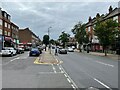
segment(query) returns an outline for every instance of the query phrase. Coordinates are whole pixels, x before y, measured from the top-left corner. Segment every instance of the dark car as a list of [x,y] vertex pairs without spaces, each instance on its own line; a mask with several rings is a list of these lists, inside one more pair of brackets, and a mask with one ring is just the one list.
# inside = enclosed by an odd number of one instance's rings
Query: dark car
[[61,54],[67,54],[67,50],[63,48],[59,48],[58,53]]
[[29,56],[39,56],[40,54],[40,52],[38,48],[32,48],[30,51]]

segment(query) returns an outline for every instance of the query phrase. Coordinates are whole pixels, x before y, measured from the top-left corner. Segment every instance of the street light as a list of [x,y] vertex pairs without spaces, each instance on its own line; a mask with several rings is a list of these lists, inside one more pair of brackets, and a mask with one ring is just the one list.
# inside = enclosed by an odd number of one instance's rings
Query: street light
[[[48,32],[49,40],[50,42],[50,28],[52,28],[51,25],[48,29]],[[49,41],[49,47],[50,53],[51,55],[51,47],[50,43]]]

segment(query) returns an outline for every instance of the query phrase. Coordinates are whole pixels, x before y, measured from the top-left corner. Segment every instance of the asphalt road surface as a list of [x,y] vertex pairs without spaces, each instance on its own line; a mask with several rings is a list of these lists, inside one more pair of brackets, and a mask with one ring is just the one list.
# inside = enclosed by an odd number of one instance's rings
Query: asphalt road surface
[[17,55],[13,57],[3,57],[2,60],[2,88],[68,88],[74,90],[72,89],[76,87],[75,86],[74,83],[70,83],[73,82],[67,77],[69,76],[65,77],[65,71],[63,71],[63,69],[61,65],[37,65],[33,63],[36,58],[37,57],[29,57],[28,54],[30,52],[26,52],[23,54]]
[[106,90],[108,89],[109,90],[113,89],[118,88],[118,61],[116,60],[108,59],[107,57],[95,56],[81,53],[75,52],[68,52],[68,54],[64,55],[66,54],[59,54],[57,57],[58,59],[63,61],[63,64],[62,64],[64,68],[68,74],[76,84],[79,88],[83,88],[92,87],[102,88]]
[[102,88],[106,90],[111,90],[111,88],[118,88],[118,61],[116,60],[109,59],[105,57],[95,56],[90,55],[81,53],[74,52],[70,52],[67,54],[60,54],[57,56],[56,57],[57,59],[63,61],[63,63],[59,65],[52,65],[54,64],[48,65],[37,65],[33,63],[35,61],[36,57],[29,57],[28,54],[30,52],[25,52],[24,54],[20,54],[13,57],[3,57],[0,66],[2,66],[2,88],[67,88],[71,89],[76,88],[86,88],[93,87]]

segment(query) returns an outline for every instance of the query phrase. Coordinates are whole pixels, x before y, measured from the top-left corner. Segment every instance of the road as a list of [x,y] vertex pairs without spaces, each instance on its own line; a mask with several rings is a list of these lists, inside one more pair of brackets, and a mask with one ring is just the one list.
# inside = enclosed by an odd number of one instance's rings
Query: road
[[[68,82],[67,78],[65,77],[63,72],[61,72],[60,67],[59,65],[37,65],[33,63],[35,61],[36,57],[29,57],[28,54],[30,52],[24,52],[26,53],[22,54],[12,57],[3,57],[2,60],[2,87],[4,88],[68,88],[72,90],[73,90],[73,89],[72,85]],[[33,90],[35,89],[31,89]]]
[[94,56],[86,54],[75,52],[70,52],[66,55],[60,54],[57,56],[56,57],[57,60],[59,60],[63,61],[63,63],[59,65],[52,65],[54,64],[48,65],[38,65],[34,64],[36,57],[29,57],[28,54],[30,52],[25,52],[24,54],[20,54],[13,57],[3,57],[2,60],[2,64],[0,64],[1,67],[2,65],[2,87],[5,88],[65,88],[67,89],[68,88],[69,90],[78,87],[81,89],[82,88],[95,87],[99,88],[103,88],[106,90],[108,89],[109,90],[112,88],[117,88],[118,86],[118,61],[106,58],[107,57]]
[[60,54],[57,56],[57,60],[58,59],[63,61],[62,67],[63,66],[66,71],[69,75],[74,81],[79,88],[94,87],[100,88],[104,88],[108,89],[108,90],[112,88],[113,89],[118,88],[118,61],[116,60],[108,59],[107,57],[95,56],[87,54],[80,53],[76,52],[70,52],[66,55]]

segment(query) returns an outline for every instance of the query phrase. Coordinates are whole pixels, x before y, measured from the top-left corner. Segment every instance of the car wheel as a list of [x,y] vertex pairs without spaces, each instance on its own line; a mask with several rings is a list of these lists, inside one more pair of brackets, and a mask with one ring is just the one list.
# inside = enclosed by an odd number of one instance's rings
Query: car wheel
[[11,56],[12,58],[13,54],[12,52],[10,56]]

